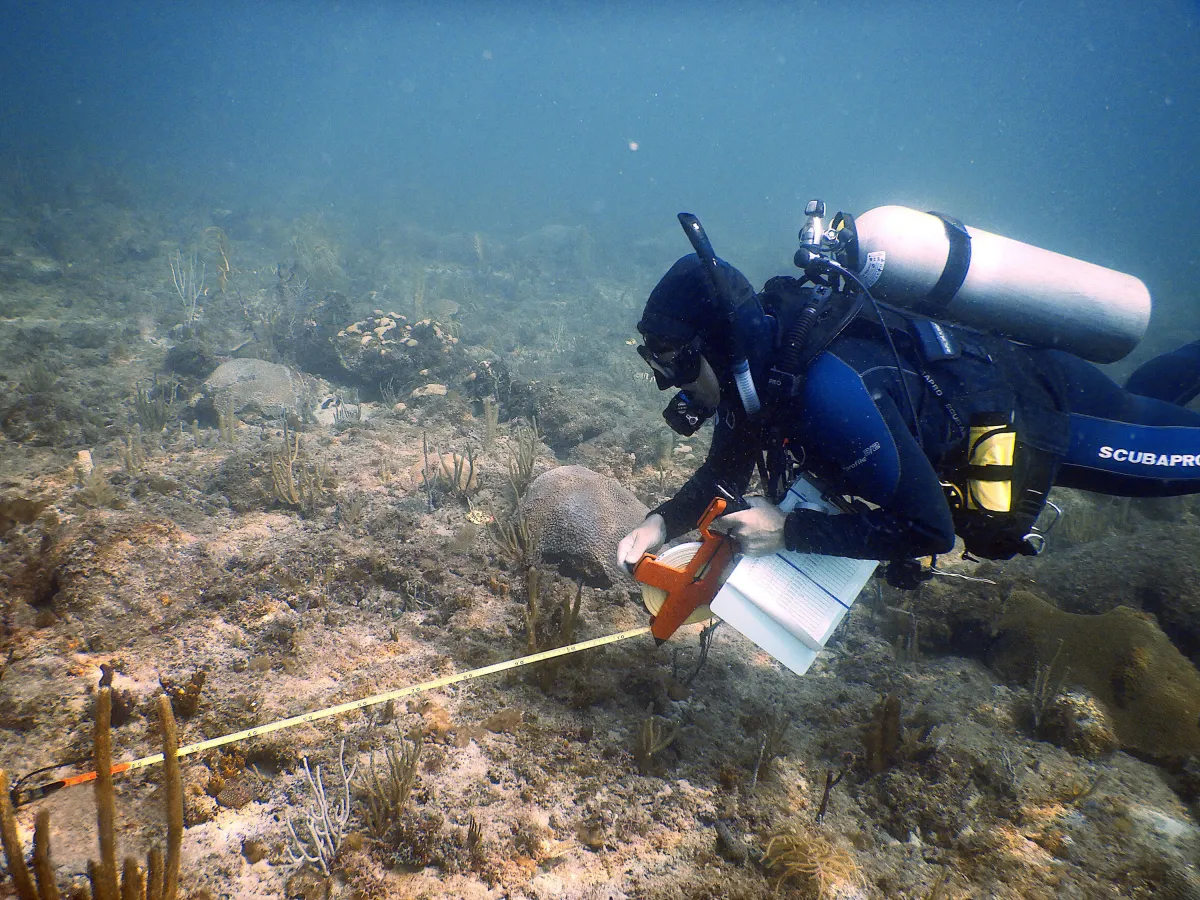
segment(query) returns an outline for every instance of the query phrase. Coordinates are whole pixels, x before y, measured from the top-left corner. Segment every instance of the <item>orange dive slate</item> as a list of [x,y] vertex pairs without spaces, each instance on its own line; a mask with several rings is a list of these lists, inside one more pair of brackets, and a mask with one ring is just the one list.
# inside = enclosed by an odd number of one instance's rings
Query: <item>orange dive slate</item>
[[726,509],[726,500],[716,497],[706,509],[697,526],[702,540],[694,556],[681,569],[659,560],[655,554],[645,553],[634,567],[633,576],[637,581],[664,591],[666,598],[658,612],[651,620],[651,631],[659,645],[664,642],[700,607],[710,602],[721,587],[723,576],[733,558],[735,550],[734,542],[727,536],[710,530],[709,526]]

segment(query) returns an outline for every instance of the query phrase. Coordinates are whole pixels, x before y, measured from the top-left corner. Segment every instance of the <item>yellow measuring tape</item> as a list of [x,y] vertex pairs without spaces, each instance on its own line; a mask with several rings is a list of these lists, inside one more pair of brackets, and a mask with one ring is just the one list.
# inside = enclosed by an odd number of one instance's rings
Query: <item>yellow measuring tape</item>
[[[650,632],[650,625],[636,628],[451,675],[403,688],[370,696],[180,747],[177,753],[180,758],[242,740],[265,735],[355,710],[403,698],[427,691],[540,662],[561,656],[633,638]],[[24,790],[18,806],[63,788],[94,781],[96,772],[86,772]],[[165,756],[161,752],[113,766],[112,773],[117,774],[161,763]]]

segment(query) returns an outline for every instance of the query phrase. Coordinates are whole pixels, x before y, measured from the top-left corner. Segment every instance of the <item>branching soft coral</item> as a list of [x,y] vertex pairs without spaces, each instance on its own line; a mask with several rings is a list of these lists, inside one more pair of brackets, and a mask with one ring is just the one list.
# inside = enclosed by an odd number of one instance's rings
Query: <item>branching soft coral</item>
[[804,826],[799,826],[792,829],[777,833],[769,839],[763,855],[763,862],[776,880],[776,889],[789,880],[795,882],[816,900],[826,900],[835,896],[839,888],[855,887],[862,884],[861,874],[852,856],[821,833]]

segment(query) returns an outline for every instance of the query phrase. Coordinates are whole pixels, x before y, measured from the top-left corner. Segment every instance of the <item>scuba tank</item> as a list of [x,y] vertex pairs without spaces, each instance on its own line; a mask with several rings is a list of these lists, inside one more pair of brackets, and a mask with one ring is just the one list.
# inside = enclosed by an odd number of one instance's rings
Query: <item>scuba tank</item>
[[951,217],[897,206],[883,206],[869,210],[853,220],[857,236],[857,257],[850,266],[876,298],[932,318],[946,319],[1002,335],[1030,345],[1064,350],[1093,362],[1108,363],[1122,359],[1140,342],[1149,324],[1152,300],[1145,284],[1135,277],[968,226]]

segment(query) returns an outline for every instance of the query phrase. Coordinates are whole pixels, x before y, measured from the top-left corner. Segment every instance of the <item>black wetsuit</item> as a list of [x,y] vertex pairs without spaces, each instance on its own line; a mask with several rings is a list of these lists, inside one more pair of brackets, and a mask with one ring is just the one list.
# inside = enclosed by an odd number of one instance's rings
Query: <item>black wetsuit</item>
[[[1148,362],[1121,388],[1093,365],[1063,351],[1029,348],[994,336],[940,323],[952,351],[946,354],[924,352],[911,317],[890,329],[901,360],[902,377],[881,325],[862,315],[810,363],[801,396],[747,422],[732,384],[724,384],[709,456],[676,496],[655,510],[664,517],[669,538],[691,529],[719,486],[738,495],[746,490],[761,453],[785,443],[789,455],[833,492],[865,501],[855,513],[833,516],[801,509],[788,514],[784,539],[789,549],[857,558],[896,560],[947,552],[953,547],[956,523],[941,482],[963,462],[969,425],[976,414],[1014,413],[1018,438],[1042,459],[1047,491],[1051,483],[1116,495],[1155,496],[1200,492],[1200,415],[1180,406],[1200,392],[1200,342]],[[766,363],[752,364],[757,384],[765,384]]]

